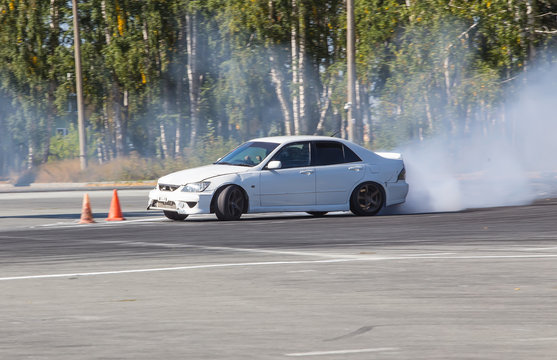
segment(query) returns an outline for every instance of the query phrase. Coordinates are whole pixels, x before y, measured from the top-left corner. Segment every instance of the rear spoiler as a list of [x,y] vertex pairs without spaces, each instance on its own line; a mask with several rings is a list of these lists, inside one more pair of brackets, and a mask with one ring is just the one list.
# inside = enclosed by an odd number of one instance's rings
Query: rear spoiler
[[376,152],[376,154],[382,157],[387,159],[398,160],[402,160],[402,154],[398,153],[388,152]]

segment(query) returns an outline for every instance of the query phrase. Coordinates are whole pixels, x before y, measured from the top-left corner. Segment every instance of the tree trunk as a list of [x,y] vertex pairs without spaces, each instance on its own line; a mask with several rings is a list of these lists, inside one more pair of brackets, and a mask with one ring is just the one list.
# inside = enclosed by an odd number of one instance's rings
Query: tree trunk
[[161,88],[162,100],[162,116],[159,116],[159,121],[161,132],[161,142],[163,149],[163,155],[165,159],[170,157],[169,149],[173,146],[171,143],[169,148],[166,136],[166,125],[169,125],[170,113],[171,113],[169,100],[170,96],[170,89],[169,80],[167,74],[161,74],[161,79],[160,81],[162,89]]
[[330,100],[332,92],[332,88],[331,87],[327,85],[323,90],[322,100],[323,99],[324,99],[324,103],[321,107],[319,120],[316,129],[313,135],[317,135],[322,134],[324,126],[326,115],[330,105]]
[[54,101],[49,91],[48,100],[48,106],[46,118],[46,126],[44,139],[43,146],[43,155],[41,163],[45,164],[48,162],[48,158],[50,154],[51,135],[53,127],[54,119],[54,107],[53,103]]
[[[449,112],[453,105],[451,87],[450,63],[450,46],[448,47],[446,56],[443,62],[443,70],[445,86],[445,91],[447,108]],[[453,116],[448,116],[452,134],[456,134],[457,130],[457,126],[456,121]]]
[[306,102],[305,75],[307,70],[306,67],[306,58],[305,25],[305,17],[303,4],[302,2],[298,8],[299,30],[298,38],[299,42],[298,51],[298,82],[299,104],[299,121],[296,134],[304,133],[308,133],[307,120]]
[[[181,157],[182,145],[182,139],[183,117],[184,117],[183,110],[184,103],[183,99],[184,93],[183,95],[184,68],[181,66],[177,66],[178,79],[176,85],[176,111],[177,115],[176,122],[175,145],[174,154],[175,158]],[[178,41],[177,39],[178,53],[182,55],[185,51],[185,28],[183,24],[179,23],[180,29],[178,32]],[[178,61],[179,65],[180,63],[179,59]]]
[[433,133],[434,129],[433,119],[431,111],[430,101],[428,93],[426,88],[426,90],[424,93],[424,100],[426,113],[426,117],[428,122],[428,130],[430,134]]
[[4,113],[0,112],[0,177],[4,177],[8,172],[10,165],[8,161],[8,153],[7,149],[11,146],[10,142],[8,138],[8,131],[4,123]]
[[112,108],[112,114],[113,118],[115,135],[116,153],[116,157],[124,156],[124,133],[122,117],[121,100],[121,96],[118,84],[114,81],[112,85],[112,92],[111,96]]
[[[50,147],[50,141],[54,121],[55,111],[55,92],[58,85],[55,79],[50,79],[48,83],[47,104],[46,127],[46,133],[43,145],[43,156],[42,163],[46,163],[48,159]],[[59,38],[60,32],[59,23],[60,17],[59,4],[58,6],[59,0],[50,0],[50,25],[49,23],[50,33],[48,47],[49,55],[54,56],[59,44]]]
[[276,58],[274,49],[269,49],[270,72],[271,80],[275,88],[275,91],[280,104],[282,114],[284,122],[284,129],[286,135],[292,135],[292,124],[291,111],[287,97],[287,95],[284,90],[284,78],[282,73],[280,69]]
[[99,165],[102,165],[103,163],[102,143],[102,141],[98,141],[97,144],[97,157]]
[[[535,18],[536,14],[535,9],[535,0],[525,0],[526,10],[526,18],[527,28],[526,32],[527,46],[527,58],[525,62],[524,68],[524,72],[528,73],[531,62],[532,64],[536,54],[534,43],[535,43]],[[527,82],[527,76],[524,76],[524,81]]]
[[292,18],[291,23],[291,58],[292,80],[292,101],[294,133],[295,135],[299,135],[300,131],[300,119],[299,86],[298,81],[299,77],[298,72],[298,62],[299,58],[298,49],[298,32],[297,28],[298,24],[297,18],[298,19],[297,0],[292,0],[292,5],[291,14]]
[[188,57],[187,66],[187,70],[189,86],[190,114],[190,146],[195,147],[196,143],[199,125],[199,110],[198,106],[199,94],[199,76],[197,66],[197,56],[198,46],[197,41],[196,20],[197,14],[186,14],[186,22],[188,30],[186,38]]
[[105,145],[107,149],[105,153],[106,158],[107,162],[113,160],[116,156],[116,146],[115,139],[113,136],[111,128],[112,124],[111,125],[110,111],[109,107],[106,102],[103,106],[104,133],[104,139]]
[[105,35],[105,40],[108,46],[110,44],[112,39],[110,30],[108,26],[108,18],[106,12],[106,2],[107,1],[103,0],[101,2],[101,11],[103,19],[105,23],[104,31]]
[[34,149],[33,144],[33,140],[31,139],[29,139],[28,151],[27,164],[27,168],[28,170],[32,168],[33,167]]
[[443,66],[443,70],[445,86],[446,100],[448,106],[451,106],[451,98],[452,100],[451,89],[450,68],[450,62],[449,58],[450,56],[448,52],[445,58],[444,57]]
[[347,118],[341,114],[340,114],[338,110],[335,106],[334,109],[334,117],[338,119],[338,129],[337,133],[339,133],[342,139],[346,139],[348,134],[347,131]]
[[[124,135],[125,129],[125,125],[122,119],[122,110],[121,106],[122,96],[119,84],[115,74],[112,72],[111,86],[107,102],[111,103],[112,107],[111,111],[107,112],[108,118],[114,124],[116,157],[124,156],[125,152]],[[104,30],[107,46],[110,46],[112,40],[109,22],[106,11],[106,4],[105,0],[101,0],[101,11],[105,25]]]
[[361,89],[359,81],[355,80],[355,99],[354,110],[353,114],[355,121],[355,131],[354,138],[357,143],[361,144],[363,141],[363,122],[361,114],[362,114],[361,103]]
[[179,76],[176,92],[177,92],[177,111],[176,122],[175,139],[174,158],[178,158],[181,157],[181,141],[182,133],[181,135],[182,123],[183,123],[182,118],[182,93],[183,89],[182,84],[182,76]]
[[167,144],[166,137],[165,127],[163,122],[160,122],[159,126],[160,128],[160,139],[161,143],[162,157],[163,159],[167,159],[168,157],[168,148]]
[[359,102],[358,100],[360,110],[359,112],[361,120],[362,126],[361,135],[361,139],[363,143],[371,143],[372,139],[371,128],[371,121],[370,106],[368,92],[368,87],[360,83],[359,86]]
[[[285,79],[283,75],[283,72],[280,67],[280,63],[278,51],[274,49],[275,44],[271,42],[268,46],[268,50],[270,67],[270,73],[271,81],[274,87],[281,108],[282,116],[284,123],[284,133],[287,135],[292,135],[293,120],[292,119],[292,109],[289,102],[288,95],[285,91]],[[273,0],[269,0],[268,4],[269,10],[269,20],[271,23],[275,23],[274,12],[274,7]]]

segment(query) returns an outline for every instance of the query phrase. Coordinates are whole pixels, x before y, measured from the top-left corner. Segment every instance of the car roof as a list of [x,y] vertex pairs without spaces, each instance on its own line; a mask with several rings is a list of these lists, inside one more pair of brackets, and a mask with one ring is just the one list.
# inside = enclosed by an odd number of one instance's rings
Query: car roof
[[339,138],[324,136],[302,135],[298,135],[294,136],[284,136],[266,137],[254,139],[250,140],[250,141],[265,142],[272,142],[281,144],[296,141],[314,141],[319,140],[332,141],[347,142],[344,140]]

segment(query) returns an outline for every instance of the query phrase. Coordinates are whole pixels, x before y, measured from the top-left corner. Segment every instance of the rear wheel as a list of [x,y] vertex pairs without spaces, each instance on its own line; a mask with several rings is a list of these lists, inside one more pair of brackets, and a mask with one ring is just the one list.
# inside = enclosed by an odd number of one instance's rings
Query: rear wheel
[[215,214],[219,220],[236,220],[240,219],[245,207],[247,201],[243,191],[240,187],[234,185],[230,185],[218,194],[217,202],[215,210]]
[[307,212],[307,213],[315,217],[322,217],[328,213],[329,212],[315,211],[311,211]]
[[163,210],[164,215],[169,219],[177,221],[181,221],[185,220],[188,216],[187,214],[180,214],[176,212],[172,211]]
[[377,214],[383,206],[385,201],[384,193],[382,188],[379,184],[371,182],[366,182],[356,187],[351,196],[350,203],[350,209],[354,214],[362,216],[369,216]]

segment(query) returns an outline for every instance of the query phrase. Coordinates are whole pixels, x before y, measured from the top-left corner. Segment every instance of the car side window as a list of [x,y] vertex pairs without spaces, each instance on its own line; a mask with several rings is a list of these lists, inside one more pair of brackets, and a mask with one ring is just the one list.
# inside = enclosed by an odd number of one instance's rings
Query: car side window
[[330,141],[319,141],[315,143],[316,153],[314,159],[314,165],[330,165],[353,162],[361,161],[361,159],[351,150],[343,144],[338,142]]
[[310,142],[304,142],[302,143],[297,143],[289,144],[285,146],[274,156],[272,160],[279,160],[282,164],[281,168],[291,168],[309,166],[310,164]]
[[345,160],[346,163],[362,161],[360,157],[357,155],[349,148],[345,145],[343,145]]

